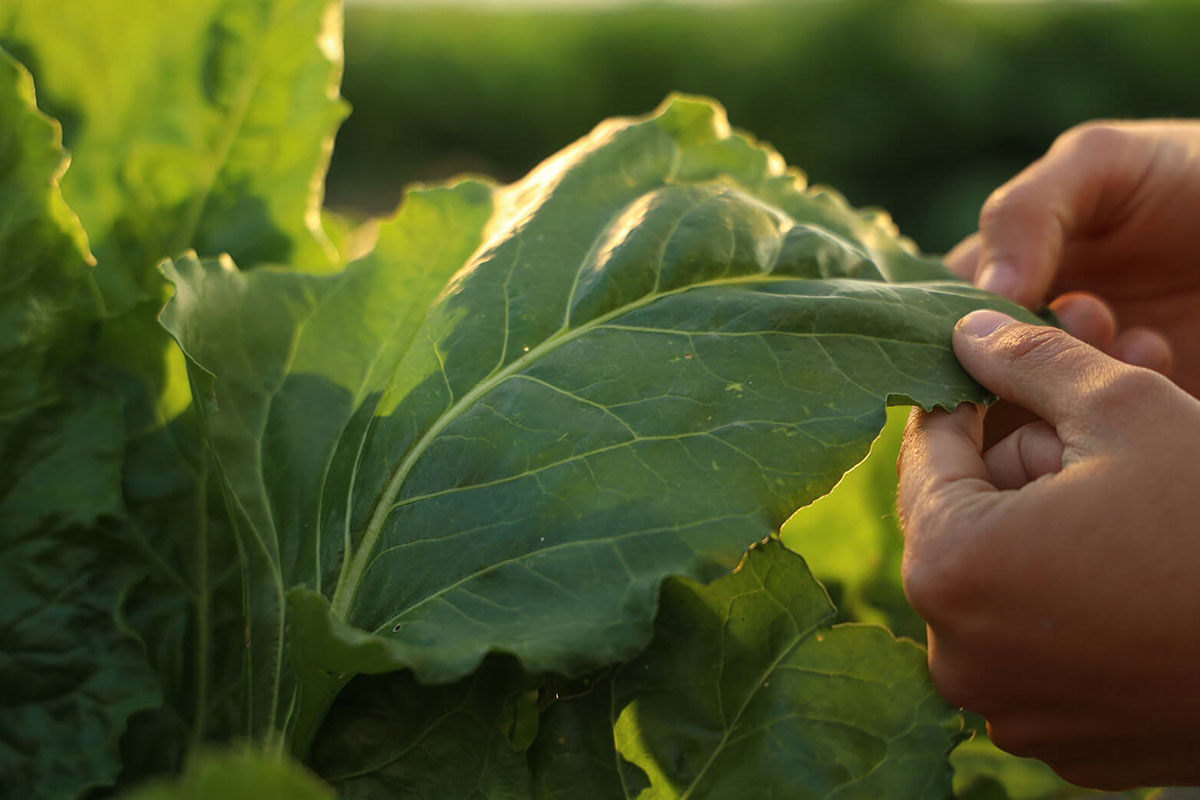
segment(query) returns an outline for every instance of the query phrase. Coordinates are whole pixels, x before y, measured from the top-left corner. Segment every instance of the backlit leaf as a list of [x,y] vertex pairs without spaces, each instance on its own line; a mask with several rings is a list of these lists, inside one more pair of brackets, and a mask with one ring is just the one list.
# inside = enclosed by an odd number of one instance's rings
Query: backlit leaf
[[132,558],[107,531],[123,514],[120,483],[125,428],[119,396],[70,366],[86,352],[86,331],[98,314],[83,233],[61,196],[57,182],[66,164],[57,124],[37,111],[32,78],[19,64],[0,51],[0,283],[0,532],[0,785],[7,796],[57,800],[114,782],[120,768],[118,741],[131,715],[158,704],[158,685],[137,639],[126,630],[119,607],[137,573]]
[[180,777],[155,781],[135,791],[121,795],[122,800],[264,800],[277,798],[291,800],[335,800],[336,796],[332,788],[324,784],[299,765],[278,754],[245,749],[238,751],[218,751],[197,754]]
[[615,708],[621,709],[615,728],[618,752],[649,775],[652,787],[636,796],[642,800],[762,797],[813,798],[944,798],[949,796],[951,772],[945,757],[961,731],[961,719],[938,695],[925,668],[925,650],[876,626],[848,625],[828,628],[835,610],[800,558],[773,540],[749,553],[739,572],[706,586],[675,578],[665,584],[654,640],[647,652],[621,668],[615,681]]
[[64,192],[89,232],[99,262],[98,277],[111,311],[125,310],[139,299],[158,299],[156,263],[189,248],[210,256],[229,251],[245,268],[264,262],[287,262],[317,270],[336,262],[336,253],[322,230],[319,210],[333,133],[346,112],[337,92],[341,69],[341,4],[335,0],[125,0],[119,3],[64,0],[17,3],[0,21],[0,39],[30,67],[38,83],[44,108],[62,121],[75,164],[64,182]]

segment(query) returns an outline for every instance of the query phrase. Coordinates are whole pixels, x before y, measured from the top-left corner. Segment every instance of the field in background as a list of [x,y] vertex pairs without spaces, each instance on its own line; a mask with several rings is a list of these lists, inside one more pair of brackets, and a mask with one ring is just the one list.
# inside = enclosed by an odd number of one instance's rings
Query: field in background
[[1147,0],[1118,3],[967,4],[942,0],[829,0],[732,7],[643,6],[604,11],[499,10],[353,5],[347,8],[345,93],[356,109],[340,133],[329,186],[329,204],[385,212],[396,204],[404,183],[475,171],[511,181],[609,115],[647,113],[672,89],[711,95],[727,105],[733,123],[772,143],[815,181],[836,185],[857,205],[884,205],[925,250],[942,251],[973,228],[979,205],[991,189],[1045,149],[1056,133],[1077,122],[1096,117],[1200,116],[1200,4],[1191,0]]

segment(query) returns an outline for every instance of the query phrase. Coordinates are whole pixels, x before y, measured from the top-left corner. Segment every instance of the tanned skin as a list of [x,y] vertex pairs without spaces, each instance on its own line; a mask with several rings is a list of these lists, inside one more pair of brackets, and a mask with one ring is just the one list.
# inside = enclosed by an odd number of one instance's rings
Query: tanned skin
[[935,684],[949,701],[985,715],[994,743],[1013,753],[1040,758],[1074,784],[1113,790],[1137,786],[1200,783],[1200,383],[1200,126],[1200,122],[1094,122],[1061,135],[1047,154],[994,193],[982,209],[979,230],[947,256],[952,269],[978,285],[1033,308],[1049,302],[1067,331],[1019,323],[997,312],[975,312],[958,322],[953,347],[965,370],[1004,401],[987,416],[975,405],[911,416],[899,462],[899,507],[906,537],[904,581],[909,600],[929,625],[929,661]]

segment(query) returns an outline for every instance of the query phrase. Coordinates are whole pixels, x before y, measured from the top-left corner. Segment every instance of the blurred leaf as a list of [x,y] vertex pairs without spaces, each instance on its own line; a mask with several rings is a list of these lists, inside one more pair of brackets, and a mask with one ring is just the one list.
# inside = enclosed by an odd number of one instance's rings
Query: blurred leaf
[[320,270],[335,264],[336,254],[319,224],[323,180],[335,129],[347,111],[336,94],[341,72],[341,4],[335,0],[129,0],[118,3],[64,0],[17,3],[0,22],[0,39],[28,63],[40,87],[45,108],[63,121],[75,164],[64,181],[64,192],[89,232],[99,263],[97,275],[111,312],[124,311],[140,300],[159,300],[161,279],[153,267],[162,259],[192,248],[207,256],[230,252],[246,267],[273,261]]
[[0,609],[0,702],[6,734],[0,744],[0,780],[11,797],[73,798],[89,788],[111,784],[121,768],[117,744],[131,715],[160,703],[158,683],[138,640],[125,627],[117,611],[137,572],[128,554],[103,530],[104,518],[120,513],[120,468],[123,438],[119,400],[91,387],[75,386],[86,393],[84,401],[52,405],[0,438],[4,457],[0,473],[0,586],[5,587]]
[[97,313],[97,299],[91,279],[91,257],[83,229],[62,196],[58,182],[67,166],[58,124],[37,111],[33,81],[26,70],[0,50],[0,203],[4,212],[0,229],[0,364],[0,425],[7,425],[38,411],[58,377],[54,372],[82,350],[82,335]]
[[959,800],[1082,800],[1086,798],[1127,798],[1131,800],[1154,797],[1159,791],[1155,789],[1142,789],[1113,793],[1078,787],[1061,778],[1046,764],[1036,759],[1014,756],[997,748],[988,738],[984,718],[970,712],[965,712],[966,725],[974,737],[955,748],[950,757],[950,762],[954,772],[954,793]]
[[91,788],[110,784],[119,772],[118,741],[130,716],[159,702],[158,687],[137,639],[127,631],[118,609],[136,574],[127,552],[106,534],[106,527],[123,514],[120,485],[124,431],[119,397],[69,366],[86,350],[86,331],[97,315],[83,233],[59,193],[58,181],[65,163],[57,124],[37,111],[32,80],[20,65],[0,51],[0,283],[0,478],[0,705],[4,734],[0,741],[0,784],[12,797],[73,798]]
[[276,800],[335,800],[336,796],[332,788],[322,783],[299,765],[275,753],[248,750],[200,753],[191,760],[183,774],[177,778],[156,781],[121,796],[123,800]]
[[1035,759],[1016,757],[999,750],[984,734],[961,744],[951,753],[951,761],[954,771],[955,796],[965,799],[998,797],[1002,800],[1050,800],[1085,796],[1095,793],[1073,787],[1058,776],[1049,766]]
[[926,670],[924,650],[910,642],[896,640],[882,627],[848,625],[828,628],[835,610],[800,558],[772,540],[751,551],[737,572],[706,587],[682,578],[666,582],[652,645],[643,655],[621,668],[615,682],[616,708],[622,708],[615,729],[618,752],[648,773],[652,787],[637,796],[642,800],[691,797],[716,798],[773,797],[804,798],[945,798],[949,793],[951,772],[945,756],[960,735],[961,719],[937,694]]
[[331,242],[337,251],[339,260],[343,263],[348,263],[359,259],[369,254],[374,248],[379,234],[380,220],[365,217],[363,214],[349,213],[344,214],[325,209],[322,213],[323,225]]
[[1142,2],[960,2],[953,0],[841,0],[829,3],[764,0],[756,2],[573,4],[570,9],[531,9],[525,3],[351,3],[347,9],[347,66],[343,92],[357,109],[340,132],[329,181],[330,198],[340,207],[390,208],[407,182],[440,180],[468,169],[512,180],[598,119],[651,106],[668,91],[682,90],[720,98],[739,125],[757,134],[819,181],[834,184],[857,203],[888,207],[904,231],[932,252],[943,252],[977,227],[979,208],[990,192],[1044,152],[1057,134],[1088,118],[1200,118],[1200,73],[1195,67],[1195,31],[1200,29],[1200,5],[1193,0],[1146,0]]

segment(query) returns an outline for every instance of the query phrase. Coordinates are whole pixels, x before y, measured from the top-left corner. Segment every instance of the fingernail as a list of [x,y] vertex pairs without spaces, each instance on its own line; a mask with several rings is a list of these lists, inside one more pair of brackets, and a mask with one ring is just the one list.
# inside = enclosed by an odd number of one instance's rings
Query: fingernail
[[1013,267],[1005,263],[993,263],[984,268],[978,277],[976,283],[979,288],[998,295],[1015,299],[1014,294],[1018,284],[1018,274]]
[[960,319],[955,328],[960,331],[974,338],[984,338],[1004,326],[1015,322],[1013,318],[1001,312],[988,309],[974,311]]

